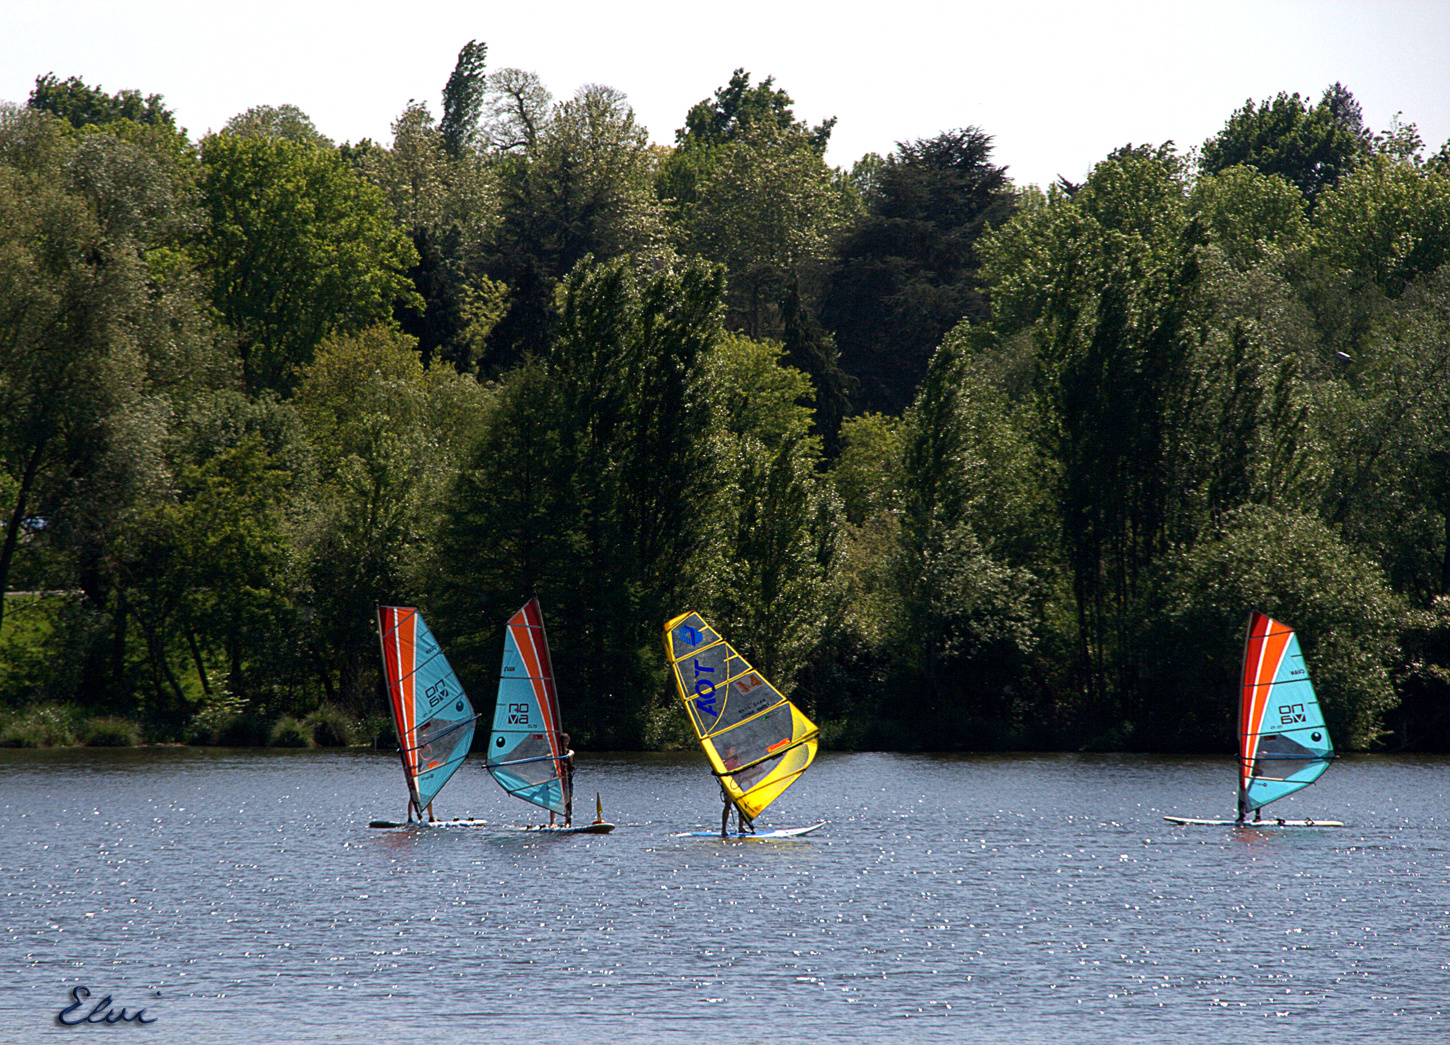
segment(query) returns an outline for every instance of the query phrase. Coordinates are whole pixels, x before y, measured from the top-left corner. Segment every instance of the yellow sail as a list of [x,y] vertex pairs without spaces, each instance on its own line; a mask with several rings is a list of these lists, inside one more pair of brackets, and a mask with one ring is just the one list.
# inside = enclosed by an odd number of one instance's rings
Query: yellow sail
[[665,625],[664,640],[677,688],[704,751],[727,794],[747,819],[754,819],[804,772],[816,756],[818,728],[695,613],[691,612],[675,617]]

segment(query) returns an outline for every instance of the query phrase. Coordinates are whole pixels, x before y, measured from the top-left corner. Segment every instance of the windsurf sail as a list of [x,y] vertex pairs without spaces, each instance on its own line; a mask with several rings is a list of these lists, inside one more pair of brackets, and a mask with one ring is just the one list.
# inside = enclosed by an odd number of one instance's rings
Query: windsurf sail
[[378,623],[385,677],[410,798],[420,817],[461,764],[471,746],[477,716],[441,648],[416,608],[379,606]]
[[572,775],[567,756],[550,653],[538,599],[532,599],[507,622],[494,722],[486,765],[493,777],[509,794],[567,817],[572,806]]
[[675,617],[665,625],[664,641],[682,702],[714,772],[730,799],[747,819],[754,819],[796,780],[815,759],[819,729],[694,612]]
[[1314,783],[1322,774],[1335,754],[1295,631],[1290,627],[1256,611],[1249,619],[1245,648],[1239,722],[1240,744],[1240,774],[1239,817]]

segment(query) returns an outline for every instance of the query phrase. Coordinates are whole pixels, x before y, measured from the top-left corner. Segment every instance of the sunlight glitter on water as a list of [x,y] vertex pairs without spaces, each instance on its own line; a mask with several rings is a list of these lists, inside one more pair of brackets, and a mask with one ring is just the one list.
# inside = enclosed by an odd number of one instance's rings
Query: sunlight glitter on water
[[770,827],[830,821],[809,838],[763,842],[669,837],[719,816],[713,781],[691,755],[620,755],[580,759],[579,788],[603,791],[616,834],[547,839],[501,829],[538,820],[470,762],[440,800],[440,814],[483,816],[500,830],[370,832],[366,821],[401,810],[396,760],[369,752],[235,752],[167,750],[0,753],[0,891],[6,910],[0,953],[13,975],[0,988],[0,1042],[44,1040],[77,983],[151,1009],[154,1040],[398,1040],[421,1035],[442,1043],[522,1036],[536,1043],[594,1040],[1069,1041],[1259,1041],[1290,1020],[1304,1039],[1420,1042],[1446,1036],[1450,941],[1450,759],[1342,758],[1317,786],[1283,803],[1297,815],[1339,817],[1345,830],[1244,831],[1167,825],[1161,814],[1221,815],[1233,804],[1232,761],[1118,756],[971,756],[827,755],[765,815]]

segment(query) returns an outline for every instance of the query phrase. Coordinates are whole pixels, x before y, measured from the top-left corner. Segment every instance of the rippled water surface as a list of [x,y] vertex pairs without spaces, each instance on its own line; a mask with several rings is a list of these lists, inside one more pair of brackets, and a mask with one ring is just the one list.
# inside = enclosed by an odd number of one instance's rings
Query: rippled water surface
[[[672,832],[719,823],[716,788],[697,755],[580,757],[579,793],[602,791],[614,835],[541,838],[503,829],[538,818],[500,792],[474,760],[439,798],[439,814],[485,816],[498,830],[370,831],[367,820],[403,814],[402,781],[395,758],[370,752],[236,752],[163,750],[0,753],[0,1041],[24,1042],[85,1036],[156,1041],[694,1042],[853,1041],[1427,1042],[1450,1039],[1450,760],[1346,757],[1312,789],[1276,805],[1295,816],[1340,817],[1349,828],[1257,831],[1169,826],[1161,814],[1227,816],[1234,800],[1231,760],[1109,756],[962,757],[828,754],[763,817],[762,827],[830,823],[808,839],[775,842],[674,838]],[[158,1020],[151,1026],[60,1028],[54,1019],[79,983]]]

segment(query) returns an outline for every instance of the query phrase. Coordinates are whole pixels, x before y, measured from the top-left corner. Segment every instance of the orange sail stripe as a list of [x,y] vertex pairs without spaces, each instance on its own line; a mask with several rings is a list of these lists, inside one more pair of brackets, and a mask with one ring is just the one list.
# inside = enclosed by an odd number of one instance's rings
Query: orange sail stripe
[[[1261,724],[1271,688],[1287,649],[1292,630],[1265,615],[1256,620],[1258,656],[1249,658],[1245,665],[1245,685],[1244,702],[1248,708],[1243,722],[1242,755],[1240,770],[1243,786],[1247,788],[1252,766],[1257,753]],[[1250,652],[1255,640],[1251,640]]]
[[1267,618],[1255,613],[1251,618],[1245,648],[1239,715],[1241,788],[1247,786],[1250,766],[1249,749],[1251,743],[1253,702],[1260,663],[1262,658],[1264,633]]
[[545,720],[546,737],[551,752],[555,757],[555,772],[562,777],[565,771],[559,759],[562,753],[559,746],[558,725],[554,718],[554,705],[549,699],[551,695],[548,688],[552,680],[552,669],[545,670],[542,657],[536,645],[535,628],[542,629],[542,622],[536,599],[532,599],[508,621],[534,689],[535,699]]
[[559,732],[562,727],[557,717],[558,700],[551,660],[547,651],[547,640],[545,636],[541,610],[537,598],[531,598],[524,608],[531,628],[537,628],[542,642],[542,653],[537,646],[535,652],[541,666],[545,669],[540,672],[547,704],[546,716],[552,731]]
[[385,642],[385,647],[391,655],[389,668],[397,673],[390,682],[400,743],[406,768],[412,776],[417,776],[419,772],[413,747],[413,736],[416,724],[413,720],[413,677],[416,655],[415,641],[416,613],[399,614],[396,610],[390,610],[394,625],[390,643]]
[[401,739],[403,730],[404,718],[400,689],[401,671],[395,634],[398,624],[396,610],[391,607],[380,607],[379,614],[382,625],[382,642],[388,690],[392,706],[395,727]]

